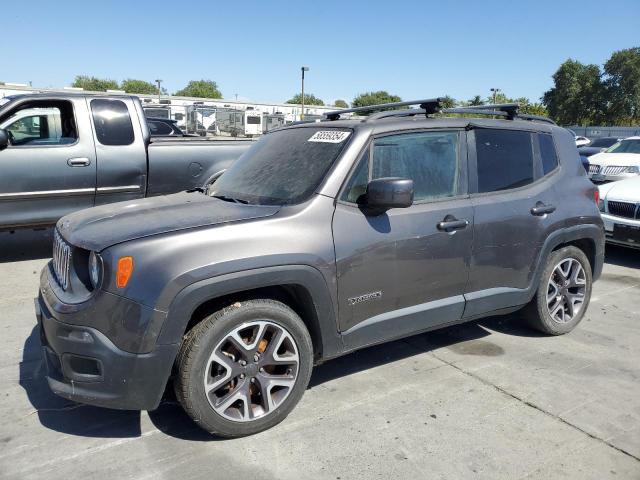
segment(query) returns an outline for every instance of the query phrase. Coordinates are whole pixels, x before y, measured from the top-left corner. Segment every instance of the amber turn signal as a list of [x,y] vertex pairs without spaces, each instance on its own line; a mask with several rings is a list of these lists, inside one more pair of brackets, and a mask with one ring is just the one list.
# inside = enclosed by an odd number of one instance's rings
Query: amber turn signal
[[133,258],[130,256],[127,256],[119,258],[117,266],[116,275],[116,285],[118,288],[122,288],[126,287],[131,276],[133,271]]

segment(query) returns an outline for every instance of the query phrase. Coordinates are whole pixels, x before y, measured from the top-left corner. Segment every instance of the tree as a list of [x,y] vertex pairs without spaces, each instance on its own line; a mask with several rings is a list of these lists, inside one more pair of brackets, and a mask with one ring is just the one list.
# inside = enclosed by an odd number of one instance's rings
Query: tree
[[222,94],[219,90],[216,82],[209,80],[191,80],[185,88],[174,93],[177,96],[182,96],[204,98],[222,98]]
[[556,122],[566,125],[592,125],[601,121],[605,107],[604,100],[604,92],[600,68],[596,65],[585,65],[577,61],[570,59],[562,64],[553,76],[554,86],[543,95],[542,102],[547,109],[550,115]]
[[109,79],[100,79],[95,77],[89,76],[80,75],[75,77],[72,87],[78,88],[82,88],[88,91],[97,91],[116,90],[120,88],[116,80]]
[[453,97],[446,95],[448,96],[442,97],[441,106],[441,108],[452,108],[456,107],[457,103],[457,102]]
[[340,99],[336,99],[338,100],[335,100],[334,105],[336,107],[343,108],[347,108],[349,107],[348,103],[344,100]]
[[471,99],[467,102],[468,107],[469,106],[477,106],[482,105],[485,103],[480,95],[476,95]]
[[[325,106],[324,102],[310,93],[305,93],[304,98],[304,105],[312,105]],[[290,104],[302,104],[302,94],[296,94],[295,96],[285,102],[285,103]]]
[[402,101],[401,97],[394,95],[389,94],[387,91],[376,91],[372,92],[367,92],[360,94],[353,99],[352,104],[353,107],[362,107],[386,103],[398,102]]
[[604,93],[607,103],[606,117],[608,122],[614,124],[632,124],[640,122],[640,48],[637,47],[614,52],[604,66],[605,79],[604,84]]
[[157,94],[158,92],[157,86],[149,82],[143,80],[131,79],[125,79],[121,84],[121,89],[128,93],[137,94]]

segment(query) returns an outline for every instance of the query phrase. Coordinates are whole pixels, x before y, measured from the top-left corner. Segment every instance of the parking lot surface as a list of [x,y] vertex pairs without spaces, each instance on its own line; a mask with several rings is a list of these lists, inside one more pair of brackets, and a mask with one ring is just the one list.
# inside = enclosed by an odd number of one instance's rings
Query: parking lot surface
[[640,479],[640,252],[609,246],[602,279],[595,284],[588,314],[575,331],[562,337],[542,336],[522,326],[518,315],[497,317],[425,334],[360,351],[316,368],[309,388],[298,407],[281,425],[255,436],[233,440],[214,439],[194,425],[170,396],[153,412],[115,411],[74,404],[52,395],[45,382],[33,309],[39,273],[47,261],[50,231],[36,232],[0,233],[0,319],[0,477],[20,479],[96,478],[237,479],[359,478],[600,479]]

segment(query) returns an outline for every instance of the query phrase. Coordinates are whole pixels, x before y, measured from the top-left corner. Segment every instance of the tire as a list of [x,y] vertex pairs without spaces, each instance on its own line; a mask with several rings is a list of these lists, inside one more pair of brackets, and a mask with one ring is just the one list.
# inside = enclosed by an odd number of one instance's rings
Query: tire
[[202,428],[215,435],[231,438],[254,434],[277,425],[288,415],[302,397],[310,379],[313,361],[313,346],[308,330],[298,315],[291,308],[280,302],[264,298],[239,302],[211,314],[190,330],[184,338],[176,360],[177,375],[174,384],[177,398],[189,416]]
[[[561,335],[569,332],[577,326],[584,316],[589,304],[592,287],[592,275],[590,263],[582,250],[573,246],[567,246],[551,253],[548,258],[540,279],[537,291],[530,303],[525,307],[523,312],[531,327],[548,335]],[[569,278],[563,276],[562,271],[566,271]],[[571,279],[576,274],[576,278]]]

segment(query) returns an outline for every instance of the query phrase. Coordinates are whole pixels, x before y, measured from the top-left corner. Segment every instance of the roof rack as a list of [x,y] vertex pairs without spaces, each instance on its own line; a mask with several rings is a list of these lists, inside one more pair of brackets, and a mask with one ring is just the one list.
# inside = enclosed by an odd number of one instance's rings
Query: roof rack
[[[428,115],[439,112],[443,99],[444,98],[434,98],[430,99],[418,100],[410,101],[396,102],[344,109],[325,113],[326,118],[331,121],[338,120],[342,114],[351,113],[371,113],[382,110],[386,110],[393,108],[418,105],[422,111],[418,113],[423,113],[428,116]],[[416,113],[411,112],[410,115],[415,115]],[[391,112],[383,112],[387,114]],[[385,115],[388,116],[395,116],[393,115]],[[404,111],[400,110],[399,113]]]
[[[490,104],[448,108],[442,109],[443,97],[433,98],[433,99],[388,103],[328,112],[324,115],[328,121],[339,120],[341,114],[348,113],[372,113],[361,121],[365,123],[391,117],[407,117],[421,115],[429,116],[436,113],[447,113],[497,116],[512,120],[517,119],[542,122],[557,125],[554,121],[546,117],[535,115],[518,113],[519,103]],[[418,105],[418,108],[395,110],[389,110],[389,108],[408,106]]]

